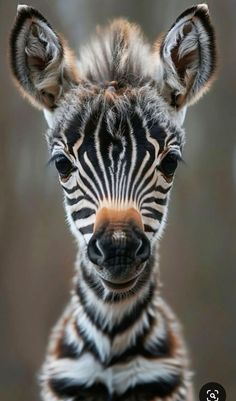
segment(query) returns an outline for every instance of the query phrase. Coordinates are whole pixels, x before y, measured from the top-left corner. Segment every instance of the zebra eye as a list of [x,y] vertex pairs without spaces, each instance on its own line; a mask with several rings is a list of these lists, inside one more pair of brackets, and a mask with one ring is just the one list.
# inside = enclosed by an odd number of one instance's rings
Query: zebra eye
[[67,178],[69,175],[74,169],[74,167],[70,160],[67,157],[63,156],[59,156],[55,161],[55,165],[58,171],[58,172],[62,178]]
[[178,164],[178,160],[180,159],[179,153],[173,151],[168,153],[167,154],[162,160],[159,168],[162,173],[168,178],[170,178],[173,176]]

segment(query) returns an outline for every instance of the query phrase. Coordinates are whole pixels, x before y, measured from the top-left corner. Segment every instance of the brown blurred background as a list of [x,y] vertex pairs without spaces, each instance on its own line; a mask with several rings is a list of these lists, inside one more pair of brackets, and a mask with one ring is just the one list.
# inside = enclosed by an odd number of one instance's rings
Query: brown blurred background
[[[210,0],[209,4],[213,22],[216,28],[220,53],[220,67],[219,76],[211,91],[196,105],[189,109],[185,124],[187,140],[184,156],[186,164],[179,167],[174,187],[166,231],[161,244],[161,266],[163,293],[182,321],[192,358],[196,391],[208,381],[219,381],[226,389],[229,401],[236,400],[236,362],[235,271],[236,249],[235,235],[236,221],[235,203],[236,175],[235,108],[236,83],[235,79],[236,59],[236,2],[232,0]],[[50,328],[55,323],[68,299],[76,250],[73,239],[65,223],[61,192],[54,169],[46,167],[48,156],[46,143],[43,134],[46,129],[44,117],[21,98],[12,84],[6,55],[9,32],[14,20],[17,1],[0,0],[1,78],[0,82],[1,106],[0,112],[1,130],[0,163],[1,174],[0,199],[0,339],[0,401],[38,401],[38,389],[36,383],[36,375],[43,360]],[[192,0],[60,0],[50,1],[43,0],[29,2],[44,14],[58,30],[64,34],[73,48],[77,50],[90,36],[96,24],[104,24],[107,20],[117,16],[124,16],[140,24],[149,39],[154,40],[160,32],[168,29],[179,13],[192,4]]]

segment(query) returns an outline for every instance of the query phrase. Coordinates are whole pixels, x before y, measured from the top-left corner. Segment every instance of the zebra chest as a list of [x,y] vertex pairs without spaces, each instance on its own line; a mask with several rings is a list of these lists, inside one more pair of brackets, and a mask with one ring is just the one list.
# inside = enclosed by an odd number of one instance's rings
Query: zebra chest
[[180,383],[180,375],[174,367],[169,364],[159,361],[146,359],[138,356],[126,362],[122,363],[118,361],[111,366],[104,366],[89,353],[85,353],[77,360],[63,359],[55,361],[50,369],[51,373],[50,386],[59,398],[66,399],[68,398],[77,401],[138,401],[148,401],[152,400],[157,396],[161,399],[173,393]]

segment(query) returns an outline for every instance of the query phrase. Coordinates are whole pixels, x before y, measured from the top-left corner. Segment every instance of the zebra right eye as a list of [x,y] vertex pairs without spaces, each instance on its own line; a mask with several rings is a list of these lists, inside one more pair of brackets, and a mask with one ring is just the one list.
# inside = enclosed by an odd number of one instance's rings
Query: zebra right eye
[[178,162],[180,159],[180,158],[179,154],[173,151],[171,152],[169,152],[163,159],[160,166],[160,169],[167,178],[172,178],[177,167],[178,163]]
[[70,160],[67,157],[63,156],[59,156],[55,161],[55,165],[58,171],[58,172],[62,178],[67,178],[69,175],[74,169],[74,167]]

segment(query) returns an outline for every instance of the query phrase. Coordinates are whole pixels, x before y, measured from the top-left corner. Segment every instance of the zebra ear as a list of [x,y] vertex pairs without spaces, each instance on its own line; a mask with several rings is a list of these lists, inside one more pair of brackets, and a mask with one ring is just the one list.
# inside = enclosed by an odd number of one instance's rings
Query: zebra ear
[[157,44],[160,58],[160,65],[158,73],[158,78],[160,82],[162,94],[167,101],[177,110],[184,106],[191,104],[198,100],[206,91],[210,86],[213,79],[216,67],[216,51],[214,30],[210,21],[208,7],[205,3],[191,7],[180,15],[162,40]]
[[21,92],[36,106],[40,108],[51,110],[55,109],[60,99],[66,91],[74,85],[78,83],[78,77],[76,69],[76,63],[73,54],[56,32],[52,28],[45,18],[36,9],[23,5],[19,5],[17,11],[17,15],[15,23],[10,36],[10,59],[13,76]]

